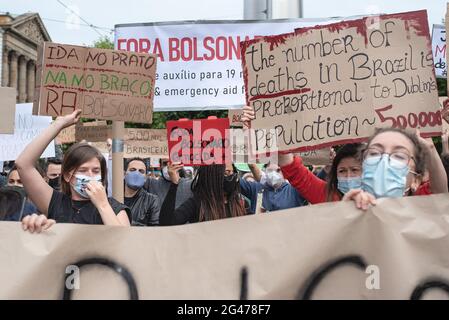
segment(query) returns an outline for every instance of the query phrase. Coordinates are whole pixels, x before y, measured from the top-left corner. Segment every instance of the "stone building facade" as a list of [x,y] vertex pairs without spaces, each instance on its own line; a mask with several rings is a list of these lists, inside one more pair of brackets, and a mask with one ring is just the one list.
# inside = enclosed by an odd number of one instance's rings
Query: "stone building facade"
[[38,13],[27,13],[14,17],[8,14],[0,14],[0,55],[1,65],[0,63],[1,86],[6,87],[13,87],[17,89],[17,103],[32,102],[34,97],[34,91],[36,75],[36,67],[38,52],[38,46],[43,44],[44,41],[52,41]]

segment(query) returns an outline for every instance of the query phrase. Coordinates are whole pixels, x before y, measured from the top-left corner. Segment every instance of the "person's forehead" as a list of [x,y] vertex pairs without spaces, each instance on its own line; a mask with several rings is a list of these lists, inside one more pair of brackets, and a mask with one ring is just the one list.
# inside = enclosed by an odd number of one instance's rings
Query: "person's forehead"
[[59,164],[49,163],[48,166],[48,170],[60,170],[61,168],[61,164]]
[[141,169],[139,168],[145,169],[146,167],[144,163],[142,161],[138,160],[134,160],[130,162],[128,167],[131,168],[132,168]]
[[79,167],[82,168],[90,168],[95,167],[93,168],[100,167],[100,161],[96,158],[94,158],[84,163]]
[[345,167],[360,166],[361,164],[361,162],[357,159],[353,157],[345,157],[339,162],[338,167]]
[[9,177],[11,179],[18,179],[19,177],[18,171],[16,170],[14,170],[10,172]]
[[381,148],[386,152],[390,152],[394,150],[405,149],[412,153],[414,150],[414,146],[412,142],[409,138],[402,134],[398,132],[383,132],[385,133],[378,134],[371,142],[369,147],[377,147]]

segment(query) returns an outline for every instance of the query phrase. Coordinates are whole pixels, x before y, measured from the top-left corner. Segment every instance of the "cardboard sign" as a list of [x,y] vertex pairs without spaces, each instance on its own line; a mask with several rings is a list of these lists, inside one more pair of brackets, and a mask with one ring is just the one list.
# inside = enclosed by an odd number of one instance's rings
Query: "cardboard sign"
[[278,33],[290,32],[300,26],[312,26],[341,20],[341,18],[323,18],[321,19],[281,19],[250,21],[246,20],[224,21],[194,21],[153,23],[143,24],[121,24],[115,26],[115,49],[137,52],[148,52],[158,56],[158,70],[156,76],[157,81],[154,102],[155,111],[176,111],[211,110],[241,108],[245,103],[243,83],[243,76],[241,66],[240,41]]
[[432,38],[432,46],[434,65],[436,77],[443,78],[447,78],[446,51],[446,31],[444,25],[433,25]]
[[433,63],[426,10],[398,14],[374,16],[322,26],[298,29],[293,33],[267,37],[244,42],[242,46],[242,62],[244,69],[247,104],[255,108],[256,118],[252,123],[251,148],[258,153],[298,150],[302,151],[363,140],[370,136],[377,127],[397,127],[413,129],[419,127],[425,136],[441,135],[441,118],[438,105],[437,85],[433,69]]
[[[90,145],[95,147],[104,155],[109,153],[109,148],[108,150],[107,142],[88,142]],[[107,160],[107,157],[106,158]]]
[[112,138],[112,127],[109,125],[94,125],[91,123],[86,123],[75,126],[75,137],[76,141],[86,140],[90,142],[105,142],[108,138]]
[[0,87],[0,134],[13,134],[14,132],[15,109],[16,105],[16,89],[7,87]]
[[237,109],[233,110],[232,109],[228,111],[228,117],[230,121],[230,126],[233,127],[243,127],[243,123],[241,122],[241,118],[243,114],[243,112],[241,109]]
[[[52,117],[36,116],[32,116],[32,109],[33,105],[30,103],[16,104],[15,125],[14,134],[0,134],[0,161],[7,161],[16,160],[17,158],[27,145],[46,128],[52,123]],[[55,151],[54,140],[47,147],[41,156],[41,158],[49,158],[55,156]]]
[[[354,203],[343,201],[278,211],[274,214],[260,214],[209,222],[159,228],[92,226],[60,223],[39,234],[31,234],[22,230],[20,223],[0,222],[0,233],[3,245],[0,250],[0,300],[25,299],[62,299],[63,295],[72,299],[175,299],[198,300],[341,299],[375,300],[380,299],[447,299],[447,291],[440,289],[449,287],[449,275],[447,251],[449,244],[449,198],[444,194],[439,195],[381,199],[366,212],[356,209]],[[75,289],[74,278],[79,275],[79,289]],[[81,262],[91,258],[91,264],[81,266]],[[242,283],[242,269],[247,274]],[[150,242],[164,244],[148,246]]]
[[165,129],[146,129],[126,128],[125,144],[124,149],[124,157],[126,158],[141,157],[139,158],[162,157],[168,157],[168,152],[167,133]]
[[230,146],[229,141],[229,118],[224,119],[181,120],[175,121],[169,121],[166,123],[167,129],[167,134],[169,153],[169,157],[172,162],[180,162],[186,165],[201,165],[222,164],[231,162]]
[[306,151],[298,153],[298,155],[302,158],[304,165],[309,165],[320,166],[327,165],[331,164],[330,157],[330,150],[329,148],[326,148],[322,149],[318,149]]
[[66,128],[61,131],[55,139],[58,144],[74,143],[76,141],[75,136],[75,125],[73,125],[71,126]]
[[95,119],[114,120],[143,123],[151,123],[153,102],[156,64],[156,59],[154,55],[142,53],[131,53],[122,51],[92,48],[45,42],[40,56],[42,60],[37,69],[37,93],[34,103],[34,110],[35,114],[56,116],[69,114],[76,109],[82,109],[82,117]]
[[[446,130],[449,130],[449,113],[448,111],[448,116],[446,116],[446,121],[443,116],[442,125],[442,130],[443,134]],[[439,99],[441,114],[444,115],[445,113],[443,112],[444,106],[444,101],[448,99],[448,97],[444,96],[440,96]],[[447,109],[449,106],[449,104],[448,106]]]

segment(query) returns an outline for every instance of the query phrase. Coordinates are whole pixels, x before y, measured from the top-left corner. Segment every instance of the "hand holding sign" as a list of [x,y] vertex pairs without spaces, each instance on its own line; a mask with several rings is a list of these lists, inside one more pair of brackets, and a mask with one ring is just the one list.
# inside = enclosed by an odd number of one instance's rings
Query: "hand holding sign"
[[442,118],[449,124],[449,99],[445,99],[443,103],[443,108],[441,114]]
[[250,128],[250,125],[251,121],[255,119],[255,115],[254,108],[250,106],[245,106],[243,109],[243,114],[241,118],[241,121],[245,127]]
[[175,184],[178,184],[180,179],[179,171],[183,168],[183,165],[180,163],[175,163],[169,162],[168,165],[168,173],[170,177],[171,182]]
[[55,121],[56,122],[60,124],[61,124],[62,128],[63,129],[77,123],[79,121],[81,114],[81,110],[79,109],[77,109],[70,114],[63,116],[57,117]]

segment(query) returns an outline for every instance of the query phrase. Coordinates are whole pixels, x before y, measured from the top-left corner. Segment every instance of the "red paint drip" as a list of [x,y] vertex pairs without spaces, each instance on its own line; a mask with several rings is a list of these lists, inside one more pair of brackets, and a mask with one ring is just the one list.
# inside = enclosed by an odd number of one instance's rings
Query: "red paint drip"
[[367,17],[362,19],[352,20],[343,21],[325,25],[318,25],[314,26],[295,29],[295,35],[301,35],[306,34],[314,30],[321,30],[325,29],[332,33],[339,32],[346,29],[352,28],[356,28],[356,33],[362,35],[365,41],[366,46],[368,42],[366,22]]
[[274,93],[273,94],[259,95],[251,97],[249,101],[259,100],[262,99],[266,99],[275,98],[281,96],[291,95],[296,94],[300,94],[308,92],[312,89],[308,88],[300,88],[302,89],[297,89],[280,92]]

